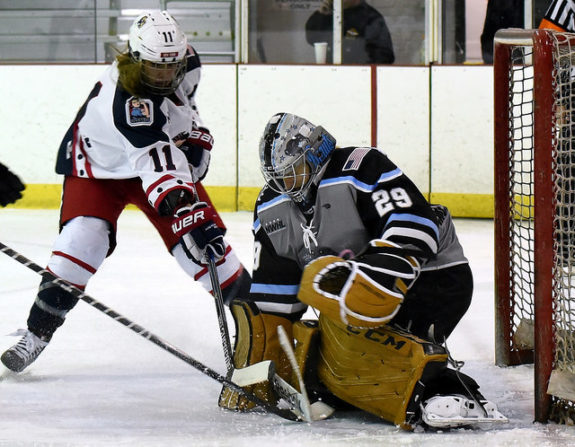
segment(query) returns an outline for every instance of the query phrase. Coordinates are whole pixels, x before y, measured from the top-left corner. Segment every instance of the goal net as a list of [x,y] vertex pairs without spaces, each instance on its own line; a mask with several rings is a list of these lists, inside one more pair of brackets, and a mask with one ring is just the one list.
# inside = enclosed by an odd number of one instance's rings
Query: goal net
[[550,420],[571,425],[575,419],[575,34],[561,33],[545,30],[509,30],[499,30],[495,38],[494,76],[495,134],[495,288],[496,310],[496,364],[503,365],[534,363],[535,399],[535,420],[542,422]]

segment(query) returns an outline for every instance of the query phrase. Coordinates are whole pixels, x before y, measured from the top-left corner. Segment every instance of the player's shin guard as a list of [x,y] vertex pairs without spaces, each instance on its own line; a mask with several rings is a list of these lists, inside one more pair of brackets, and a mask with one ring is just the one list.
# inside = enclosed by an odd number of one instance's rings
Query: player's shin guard
[[[264,360],[272,360],[275,365],[276,373],[286,380],[290,379],[291,369],[288,361],[280,345],[277,332],[277,326],[282,325],[288,334],[288,338],[292,339],[292,322],[286,318],[270,314],[262,313],[253,302],[239,301],[233,301],[230,306],[236,328],[236,340],[234,350],[234,366],[239,369]],[[221,392],[218,404],[221,407],[237,411],[246,411],[254,407],[254,404],[236,392],[224,387]],[[278,401],[268,381],[246,387],[258,397],[266,402],[273,403]]]
[[38,293],[34,303],[31,308],[27,324],[30,331],[39,337],[46,341],[50,340],[53,334],[64,322],[65,316],[77,303],[78,299],[68,292],[47,280],[43,279],[40,285]]
[[337,323],[320,315],[321,344],[318,365],[318,374],[321,381],[334,396],[358,408],[378,416],[407,430],[413,429],[420,418],[420,404],[424,396],[426,383],[442,373],[447,366],[447,354],[442,347],[423,340],[404,332],[397,331],[386,326],[380,328],[363,330]]

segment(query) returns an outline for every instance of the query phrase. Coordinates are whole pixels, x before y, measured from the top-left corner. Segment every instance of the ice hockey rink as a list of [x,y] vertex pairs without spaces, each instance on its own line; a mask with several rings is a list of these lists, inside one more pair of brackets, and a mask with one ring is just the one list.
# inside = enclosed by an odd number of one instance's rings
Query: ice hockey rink
[[[533,423],[533,366],[501,368],[494,365],[493,220],[456,219],[456,226],[475,276],[474,299],[470,309],[448,341],[448,346],[454,358],[465,361],[462,371],[475,378],[485,396],[498,404],[500,411],[509,418],[509,423],[486,429],[460,429],[448,431],[409,433],[362,412],[338,412],[330,419],[310,424],[286,421],[274,415],[230,413],[217,407],[220,384],[148,341],[84,302],[78,304],[39,359],[25,373],[0,381],[0,446],[251,446],[464,446],[575,446],[575,427]],[[117,249],[92,280],[86,293],[189,354],[193,358],[224,374],[225,366],[214,301],[211,296],[185,275],[164,248],[153,228],[139,212],[128,210],[120,217]],[[0,209],[0,241],[42,266],[47,262],[57,230],[58,210]],[[18,340],[7,335],[26,326],[26,320],[39,280],[38,275],[4,254],[0,254],[0,347],[2,351]],[[248,269],[252,264],[251,212],[221,213],[228,228],[227,237]]]

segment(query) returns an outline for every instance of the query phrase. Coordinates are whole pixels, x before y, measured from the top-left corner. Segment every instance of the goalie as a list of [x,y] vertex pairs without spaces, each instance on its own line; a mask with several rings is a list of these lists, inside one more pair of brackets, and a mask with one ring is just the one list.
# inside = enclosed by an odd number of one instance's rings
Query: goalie
[[[443,345],[469,307],[473,288],[472,273],[459,243],[448,210],[442,206],[429,204],[411,180],[378,149],[361,147],[336,148],[336,141],[325,129],[293,114],[279,112],[269,120],[260,143],[261,167],[266,183],[257,200],[254,217],[255,255],[249,301],[234,301],[231,306],[237,330],[234,357],[235,367],[240,368],[265,360],[273,360],[278,374],[290,382],[292,372],[278,342],[277,326],[281,324],[296,341],[296,357],[307,381],[308,393],[333,405],[343,403],[362,409],[409,430],[421,423],[437,427],[451,427],[504,419],[493,404],[485,400],[473,379],[448,366],[448,353]],[[254,405],[225,387],[218,402],[221,407],[242,411]],[[268,382],[252,386],[252,392],[271,403],[278,399]],[[320,312],[318,321],[301,320],[309,305]]]

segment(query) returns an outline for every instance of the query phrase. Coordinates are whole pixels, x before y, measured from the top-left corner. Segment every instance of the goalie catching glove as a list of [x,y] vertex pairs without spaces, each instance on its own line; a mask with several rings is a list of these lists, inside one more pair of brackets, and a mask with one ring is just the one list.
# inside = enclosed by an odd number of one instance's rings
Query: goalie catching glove
[[214,210],[205,202],[195,202],[194,204],[181,207],[176,211],[174,221],[172,225],[172,230],[179,238],[186,255],[197,263],[206,263],[206,256],[211,253],[216,261],[224,257],[226,248],[223,236],[223,231],[217,225],[214,220],[215,216]]
[[420,269],[418,261],[413,256],[406,256],[401,248],[389,241],[377,240],[372,242],[369,253],[349,261],[337,256],[324,256],[316,259],[307,265],[302,276],[298,297],[301,301],[313,307],[329,318],[355,327],[370,328],[382,326],[396,315],[409,288],[418,277]]

